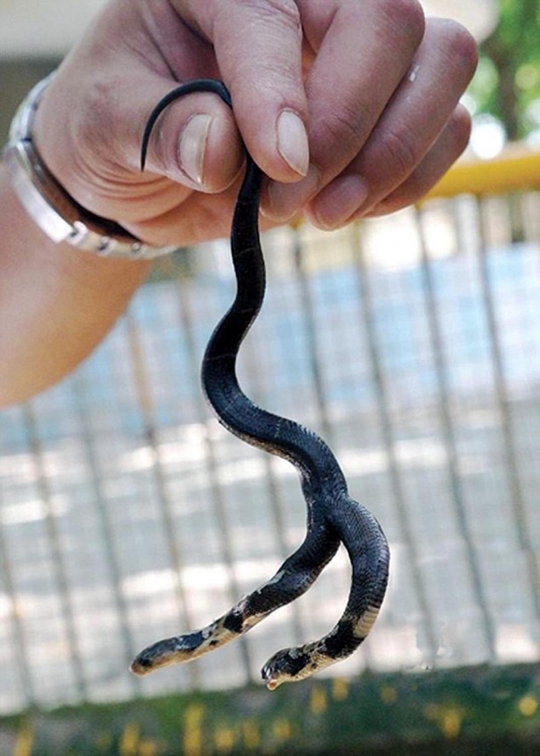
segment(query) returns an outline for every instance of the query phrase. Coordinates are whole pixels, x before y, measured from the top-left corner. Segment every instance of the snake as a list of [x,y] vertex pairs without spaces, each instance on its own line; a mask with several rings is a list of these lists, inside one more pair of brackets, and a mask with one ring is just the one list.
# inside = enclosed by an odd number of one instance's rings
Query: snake
[[[320,639],[276,652],[261,669],[262,678],[268,689],[273,690],[283,683],[302,680],[351,655],[367,637],[380,611],[387,587],[390,558],[388,543],[380,524],[367,508],[350,497],[342,469],[329,447],[316,433],[294,421],[262,409],[245,395],[238,382],[236,364],[239,348],[262,307],[266,286],[265,266],[259,232],[259,208],[263,173],[246,150],[246,168],[234,208],[230,238],[232,260],[236,281],[236,294],[233,302],[212,333],[202,360],[201,379],[203,391],[219,422],[235,436],[253,446],[289,461],[297,470],[307,509],[306,535],[300,546],[283,563],[268,581],[241,599],[227,612],[204,628],[159,641],[142,650],[131,664],[131,672],[141,676],[169,664],[191,661],[238,638],[276,610],[292,602],[307,591],[343,543],[351,565],[351,586],[344,612],[332,630]],[[212,92],[232,109],[232,98],[221,80],[199,79],[180,84],[161,99],[151,112],[144,129],[141,150],[141,167],[144,171],[150,136],[160,115],[174,100],[196,92]]]

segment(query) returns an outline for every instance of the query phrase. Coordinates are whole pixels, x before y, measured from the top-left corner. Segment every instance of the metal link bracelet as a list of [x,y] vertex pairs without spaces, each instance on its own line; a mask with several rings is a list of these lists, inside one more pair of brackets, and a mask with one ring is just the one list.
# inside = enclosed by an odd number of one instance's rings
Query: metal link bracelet
[[53,72],[33,88],[19,107],[12,122],[8,142],[4,150],[3,156],[14,191],[28,214],[47,237],[56,243],[65,242],[79,249],[102,256],[135,260],[156,258],[174,252],[178,246],[153,247],[142,242],[114,221],[99,216],[87,210],[74,200],[58,182],[44,163],[33,142],[32,128],[36,112],[44,91],[57,72]]

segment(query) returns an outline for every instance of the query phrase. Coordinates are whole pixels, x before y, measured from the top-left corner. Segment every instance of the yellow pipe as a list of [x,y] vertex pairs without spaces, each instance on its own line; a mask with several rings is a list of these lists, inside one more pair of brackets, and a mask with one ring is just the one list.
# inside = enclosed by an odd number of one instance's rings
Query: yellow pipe
[[448,198],[463,194],[470,194],[481,196],[500,194],[511,192],[540,189],[540,151],[533,151],[518,144],[507,148],[498,156],[490,160],[470,159],[464,159],[455,164],[425,197],[426,201],[433,198]]

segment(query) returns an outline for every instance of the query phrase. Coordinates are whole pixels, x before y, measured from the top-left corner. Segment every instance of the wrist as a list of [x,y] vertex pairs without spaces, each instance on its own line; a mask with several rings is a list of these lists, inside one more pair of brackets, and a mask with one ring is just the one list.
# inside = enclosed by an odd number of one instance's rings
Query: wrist
[[12,122],[8,143],[4,150],[4,160],[14,192],[27,213],[46,236],[55,243],[65,242],[78,249],[102,256],[129,259],[150,259],[167,254],[175,250],[176,246],[153,247],[144,243],[126,230],[116,221],[96,215],[79,204],[62,186],[48,168],[36,147],[33,137],[33,123],[42,96],[55,74],[54,72],[34,87],[19,108]]

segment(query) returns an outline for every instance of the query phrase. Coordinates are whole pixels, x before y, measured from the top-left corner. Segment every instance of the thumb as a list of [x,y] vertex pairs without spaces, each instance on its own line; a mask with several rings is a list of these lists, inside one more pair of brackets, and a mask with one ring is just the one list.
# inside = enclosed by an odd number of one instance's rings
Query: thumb
[[152,132],[148,146],[145,176],[141,174],[141,148],[145,124],[156,104],[179,83],[141,68],[122,75],[121,82],[106,71],[74,72],[67,66],[61,66],[58,75],[49,87],[37,112],[34,132],[37,146],[49,168],[66,190],[84,206],[102,215],[115,210],[114,205],[127,196],[133,197],[135,184],[141,183],[141,193],[146,196],[145,185],[159,175],[192,190],[217,194],[231,185],[241,169],[244,158],[243,145],[231,110],[217,95],[210,93],[195,93],[175,101],[160,116]]
[[173,100],[161,111],[150,129],[148,120],[159,101],[179,86],[175,81],[165,84],[162,80],[145,89],[143,102],[139,97],[138,112],[147,111],[139,123],[146,127],[140,138],[138,158],[142,158],[142,165],[148,171],[165,176],[189,188],[210,193],[221,192],[231,185],[241,169],[244,161],[242,142],[230,107],[214,92],[193,91]]

